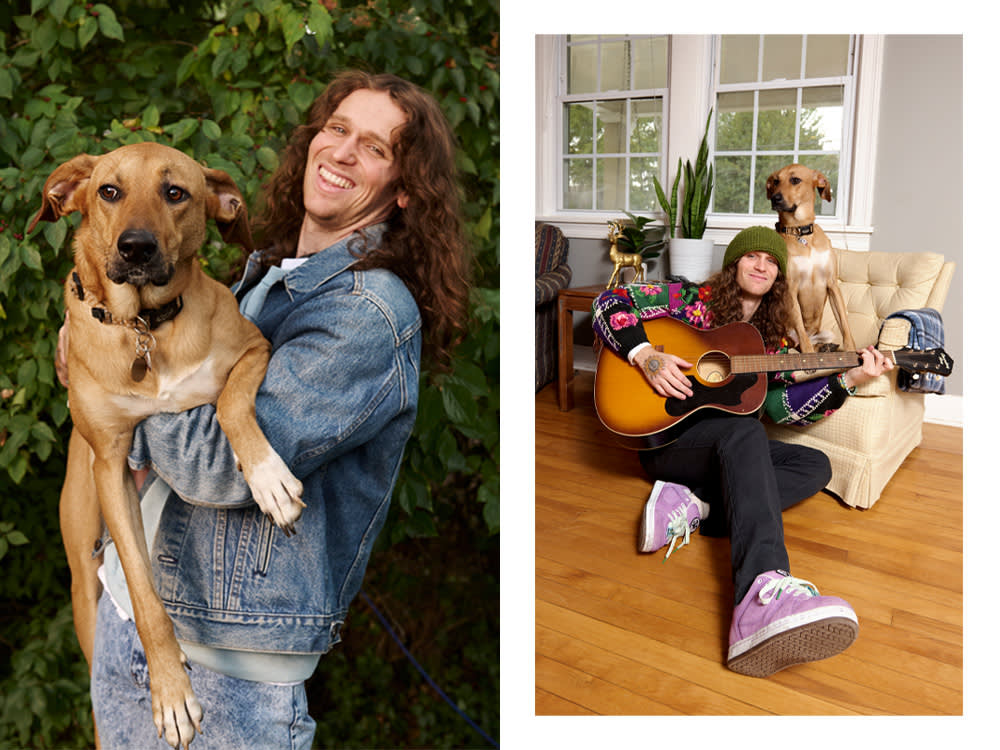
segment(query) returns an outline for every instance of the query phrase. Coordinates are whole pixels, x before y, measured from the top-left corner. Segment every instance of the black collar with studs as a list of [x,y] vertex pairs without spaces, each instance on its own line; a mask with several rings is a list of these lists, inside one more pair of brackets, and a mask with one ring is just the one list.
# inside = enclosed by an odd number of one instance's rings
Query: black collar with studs
[[775,227],[778,232],[792,235],[800,237],[806,235],[812,234],[814,229],[814,224],[811,223],[803,226],[788,226],[780,223],[776,223]]
[[[183,308],[183,297],[179,296],[170,302],[160,307],[140,310],[138,317],[146,321],[149,330],[153,330],[176,317]],[[103,307],[93,306],[91,310],[92,316],[104,324],[121,323],[128,323],[128,321],[115,321],[111,313]],[[86,296],[79,275],[74,270],[72,277],[75,293],[82,302]]]

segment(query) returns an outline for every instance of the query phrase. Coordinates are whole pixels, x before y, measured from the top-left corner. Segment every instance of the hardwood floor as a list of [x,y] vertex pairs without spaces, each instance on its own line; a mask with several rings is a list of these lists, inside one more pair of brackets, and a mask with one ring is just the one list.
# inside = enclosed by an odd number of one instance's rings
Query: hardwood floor
[[872,509],[850,509],[824,493],[811,498],[784,513],[785,536],[794,575],[815,583],[821,593],[842,596],[852,604],[860,621],[860,637],[847,651],[833,658],[784,670],[764,680],[735,674],[725,667],[732,602],[728,541],[698,535],[664,562],[662,554],[639,555],[635,539],[639,515],[651,488],[633,451],[616,446],[594,415],[591,394],[593,376],[582,372],[575,380],[576,409],[560,413],[552,385],[537,394],[535,404],[535,715],[960,715],[963,711],[963,431],[959,428],[925,424],[923,443],[909,456]]

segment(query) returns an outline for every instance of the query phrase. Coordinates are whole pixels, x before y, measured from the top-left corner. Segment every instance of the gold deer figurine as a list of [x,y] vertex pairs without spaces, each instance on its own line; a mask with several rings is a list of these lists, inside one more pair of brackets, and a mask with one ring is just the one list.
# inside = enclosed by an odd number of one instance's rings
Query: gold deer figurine
[[617,246],[619,238],[624,235],[623,226],[620,221],[609,221],[610,258],[614,264],[614,269],[608,282],[607,289],[611,289],[617,286],[621,271],[625,268],[632,268],[635,273],[633,281],[644,281],[643,259],[640,253],[626,252],[619,251]]

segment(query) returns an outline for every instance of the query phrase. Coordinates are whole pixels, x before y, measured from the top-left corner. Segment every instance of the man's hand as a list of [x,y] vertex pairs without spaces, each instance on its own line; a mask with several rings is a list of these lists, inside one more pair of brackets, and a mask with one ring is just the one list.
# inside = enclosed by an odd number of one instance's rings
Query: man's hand
[[647,346],[638,351],[633,358],[633,364],[640,369],[651,386],[661,396],[683,399],[693,395],[693,390],[687,377],[683,374],[682,369],[692,368],[692,364],[677,356],[660,352],[651,346]]
[[863,360],[861,364],[845,373],[844,380],[846,387],[852,388],[862,384],[892,369],[895,365],[873,346],[857,351]]

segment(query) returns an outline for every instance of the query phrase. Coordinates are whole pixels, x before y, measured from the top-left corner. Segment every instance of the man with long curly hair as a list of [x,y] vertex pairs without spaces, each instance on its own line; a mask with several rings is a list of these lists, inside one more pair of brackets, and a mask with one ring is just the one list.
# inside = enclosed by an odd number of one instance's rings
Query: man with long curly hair
[[[689,541],[691,531],[730,538],[735,604],[730,633],[729,668],[761,678],[794,664],[830,657],[850,646],[858,632],[857,616],[845,600],[820,594],[811,583],[791,576],[780,512],[824,489],[831,475],[829,459],[819,450],[770,440],[757,416],[703,411],[676,425],[668,444],[639,452],[641,465],[655,482],[639,524],[639,551],[652,552],[667,547],[666,556]],[[785,242],[772,228],[751,227],[738,233],[726,250],[722,270],[700,286],[677,278],[662,284],[639,284],[603,292],[594,302],[594,328],[603,343],[642,371],[646,381],[660,396],[683,400],[696,395],[684,371],[694,365],[671,353],[657,350],[648,340],[642,322],[668,315],[704,330],[743,320],[758,329],[769,353],[788,351],[788,321]],[[778,373],[769,383],[763,409],[776,423],[809,424],[838,409],[855,387],[892,367],[873,347],[863,351],[861,364],[843,373],[796,382],[790,374]]]
[[[443,366],[463,327],[469,281],[455,168],[455,139],[439,106],[425,91],[395,76],[348,72],[337,76],[313,105],[307,123],[294,131],[279,168],[264,191],[257,246],[235,291],[242,313],[255,322],[272,344],[272,358],[256,401],[258,419],[269,441],[303,484],[304,509],[293,536],[280,535],[254,504],[211,406],[149,418],[137,429],[129,464],[136,471],[154,470],[144,482],[144,527],[157,530],[151,551],[155,579],[191,667],[191,685],[205,708],[201,742],[207,747],[309,748],[316,728],[308,714],[304,684],[323,654],[337,643],[350,604],[360,588],[372,546],[384,522],[406,443],[415,421],[421,364]],[[149,706],[148,669],[129,613],[129,596],[112,545],[104,555],[105,591],[100,601],[91,685],[97,728],[103,748],[157,747]]]

